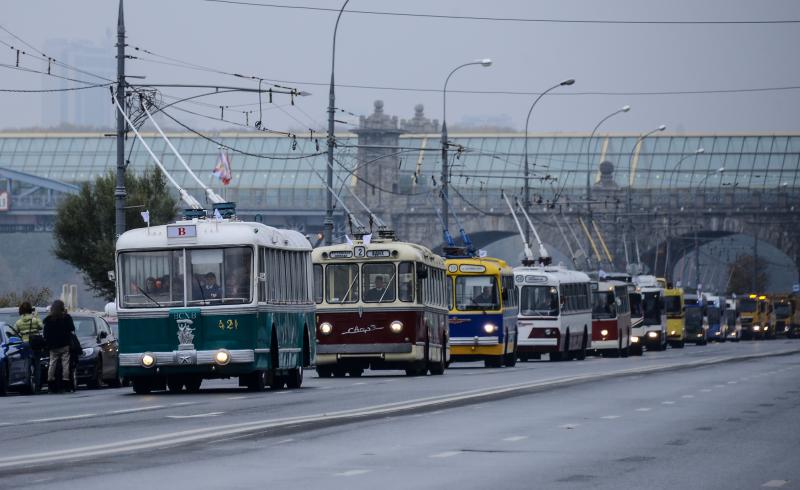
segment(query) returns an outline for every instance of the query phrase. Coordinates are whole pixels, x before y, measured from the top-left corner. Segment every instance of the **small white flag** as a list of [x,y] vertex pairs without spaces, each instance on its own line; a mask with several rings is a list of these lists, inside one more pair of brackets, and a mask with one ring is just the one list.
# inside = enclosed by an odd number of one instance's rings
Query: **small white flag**
[[367,234],[363,236],[363,242],[365,245],[369,245],[371,242],[372,234]]
[[481,258],[486,257],[487,255],[487,251],[482,249],[478,251],[478,257]]
[[353,244],[352,240],[346,235],[344,235],[346,240],[346,243],[350,246],[354,245]]
[[149,210],[145,210],[145,211],[140,212],[140,214],[145,223],[149,226],[150,224],[150,217]]
[[214,217],[218,222],[223,220],[223,217],[217,208],[214,211]]

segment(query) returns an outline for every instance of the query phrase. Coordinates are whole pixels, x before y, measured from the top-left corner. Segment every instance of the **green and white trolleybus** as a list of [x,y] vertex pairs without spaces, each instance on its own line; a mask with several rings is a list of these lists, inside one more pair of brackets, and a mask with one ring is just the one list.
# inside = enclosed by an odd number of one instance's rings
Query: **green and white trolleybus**
[[167,225],[130,230],[118,238],[116,250],[117,312],[119,320],[120,374],[131,380],[136,394],[160,389],[198,391],[203,379],[238,377],[240,385],[256,391],[266,388],[301,387],[304,367],[314,366],[316,345],[312,285],[311,245],[299,232],[271,228],[260,223],[196,218]]

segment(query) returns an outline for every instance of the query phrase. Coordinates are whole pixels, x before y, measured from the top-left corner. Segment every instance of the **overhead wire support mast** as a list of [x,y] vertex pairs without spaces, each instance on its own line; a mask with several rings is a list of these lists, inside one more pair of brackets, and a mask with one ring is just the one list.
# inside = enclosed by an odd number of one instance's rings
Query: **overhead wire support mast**
[[124,104],[126,104],[125,95],[126,80],[125,75],[125,32],[123,8],[123,0],[119,1],[117,33],[117,89],[115,103],[120,110],[116,122],[116,175],[114,195],[115,199],[115,236],[119,238],[126,230],[125,216],[126,191],[125,186],[125,139],[126,133]]
[[121,104],[115,99],[115,104],[119,113],[145,148],[161,171],[178,191],[183,201],[193,209],[203,209],[203,206],[192,196],[178,184],[156,156],[150,147],[143,138],[124,112]]
[[[464,228],[454,208],[450,202],[449,204],[449,198],[443,194],[442,198],[448,202],[448,208],[452,213],[459,229],[459,233],[461,237],[465,247],[468,254],[472,255],[475,251],[473,245]],[[447,233],[449,234],[449,230]]]
[[519,200],[516,200],[517,205],[520,209],[524,216],[537,242],[540,256],[540,262],[544,264],[549,261],[550,257],[538,233],[529,216],[524,208],[524,206],[520,204]]
[[190,175],[204,190],[208,199],[213,203],[223,203],[227,201],[217,194],[210,188],[203,183],[192,170],[164,133],[160,127],[152,116],[147,107],[148,100],[144,99],[141,99],[142,107],[151,122],[172,151]]
[[525,234],[512,205],[504,191],[501,190],[501,195],[505,201],[510,211],[515,222],[523,242],[524,251],[527,261],[532,262],[534,261],[533,254],[526,239]]

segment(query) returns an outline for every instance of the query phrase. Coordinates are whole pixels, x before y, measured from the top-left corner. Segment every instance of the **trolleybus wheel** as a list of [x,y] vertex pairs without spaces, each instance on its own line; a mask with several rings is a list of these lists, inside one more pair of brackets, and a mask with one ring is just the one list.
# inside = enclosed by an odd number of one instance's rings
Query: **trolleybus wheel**
[[504,360],[503,362],[506,367],[513,367],[516,365],[517,357],[516,349],[516,345],[514,345],[514,347],[513,351],[505,355]]
[[323,378],[327,378],[331,377],[333,373],[331,369],[329,368],[321,367],[317,366],[316,370],[318,377]]
[[[299,368],[290,369],[287,377],[286,378],[286,382],[287,388],[292,389],[297,389],[301,387],[303,380],[303,367],[297,367]],[[352,377],[352,370],[351,375]]]
[[167,385],[168,391],[174,393],[178,393],[182,391],[184,384],[184,380],[180,377],[174,376],[170,376],[167,380]]
[[488,357],[484,360],[484,364],[486,368],[498,368],[502,366],[504,356],[496,356]]
[[196,375],[192,375],[187,377],[184,383],[187,391],[191,393],[195,393],[199,391],[203,380],[202,376]]
[[[619,356],[623,358],[625,358],[629,357],[630,353],[630,345],[626,345],[623,349],[622,346],[619,351]],[[620,339],[620,343],[621,345],[621,341]]]
[[587,348],[588,340],[587,342],[588,335],[585,329],[582,338],[581,348],[578,352],[575,357],[577,360],[581,361],[585,360],[587,353]]
[[518,355],[518,357],[520,362],[528,362],[530,359],[529,355],[525,353],[522,353]]
[[137,394],[148,394],[152,391],[153,385],[152,381],[150,379],[143,377],[133,377],[132,382],[133,391]]
[[442,350],[440,361],[435,363],[432,363],[429,369],[431,375],[442,375],[447,367],[447,363],[445,359],[445,354]]

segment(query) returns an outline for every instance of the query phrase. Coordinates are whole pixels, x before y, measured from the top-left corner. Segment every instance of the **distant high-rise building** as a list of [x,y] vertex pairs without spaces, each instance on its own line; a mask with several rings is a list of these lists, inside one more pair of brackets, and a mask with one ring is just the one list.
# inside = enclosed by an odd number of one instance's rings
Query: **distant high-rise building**
[[[66,125],[87,128],[112,128],[114,123],[113,107],[109,104],[110,98],[107,88],[45,94],[42,100],[42,126],[47,127]],[[58,61],[79,69],[111,80],[115,79],[116,63],[114,41],[110,31],[107,30],[105,38],[100,45],[84,40],[50,39],[45,43],[44,52]],[[56,65],[52,65],[52,72],[65,77],[95,83],[104,83],[103,79]],[[49,77],[43,77],[42,88],[68,88],[86,85],[77,82]]]

